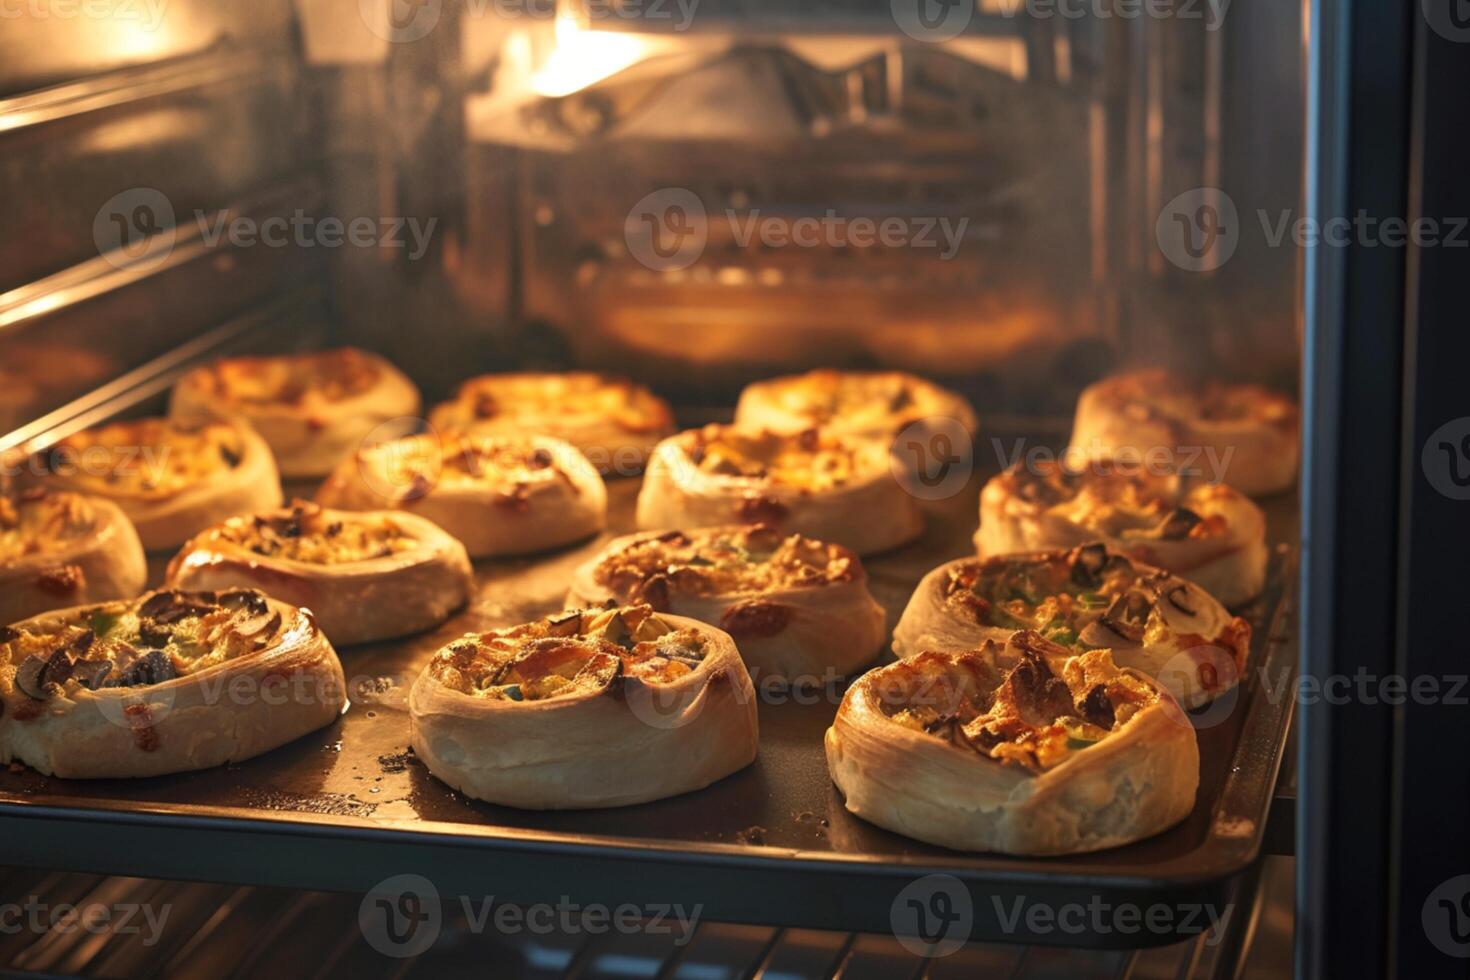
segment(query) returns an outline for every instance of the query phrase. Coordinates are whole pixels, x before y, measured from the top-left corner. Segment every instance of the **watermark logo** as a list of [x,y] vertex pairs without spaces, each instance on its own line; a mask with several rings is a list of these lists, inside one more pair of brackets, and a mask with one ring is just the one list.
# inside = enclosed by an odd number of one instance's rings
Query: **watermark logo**
[[1470,874],[1449,878],[1433,890],[1425,900],[1422,910],[1422,923],[1427,937],[1438,950],[1448,956],[1462,959],[1470,958]]
[[444,465],[442,442],[436,429],[424,419],[413,417],[398,417],[379,424],[363,438],[356,456],[357,468],[364,485],[375,494],[388,501],[405,501],[419,499],[431,491],[437,484]]
[[890,451],[890,468],[895,478],[907,492],[918,499],[932,501],[952,498],[967,486],[973,470],[973,446],[971,433],[959,420],[947,417],[930,417],[910,423],[895,438]]
[[431,881],[418,874],[402,874],[386,878],[364,896],[359,908],[358,921],[363,936],[372,948],[383,955],[395,958],[411,958],[426,952],[438,940],[442,927],[442,911],[439,893]]
[[697,195],[685,188],[666,188],[651,193],[639,200],[628,213],[624,227],[625,240],[630,253],[636,260],[649,269],[662,272],[682,270],[694,264],[702,256],[708,240],[708,218],[704,207]]
[[717,220],[732,246],[741,249],[906,249],[934,251],[941,262],[953,259],[966,241],[970,223],[969,217],[900,215],[881,216],[847,215],[830,208],[819,214],[793,215],[764,213],[758,208],[739,210],[730,207],[718,214],[709,213],[697,195],[685,188],[674,187],[653,192],[636,203],[625,218],[624,237],[631,256],[651,271],[677,271],[693,265],[702,255]]
[[111,265],[117,268],[126,267],[144,271],[161,266],[173,251],[176,238],[174,209],[166,195],[154,188],[136,187],[118,193],[104,203],[94,216],[93,231],[94,242],[100,255]]
[[1470,42],[1470,0],[1422,0],[1422,8],[1424,16],[1431,29],[1447,40],[1458,43]]
[[1193,691],[1203,696],[1219,692],[1207,705],[1188,711],[1170,711],[1169,716],[1181,724],[1186,724],[1196,730],[1205,730],[1225,722],[1233,713],[1240,699],[1239,670],[1232,652],[1214,645],[1202,645],[1188,649],[1171,657],[1153,673],[1155,680],[1182,703],[1186,701],[1185,693]]
[[422,39],[434,30],[442,15],[442,0],[358,0],[359,15],[362,21],[373,35],[390,43],[408,43]]
[[1421,464],[1425,475],[1432,487],[1446,497],[1456,500],[1470,500],[1470,417],[1461,417],[1442,424],[1426,441],[1421,452]]
[[975,12],[976,0],[890,0],[892,17],[900,30],[914,40],[926,43],[940,43],[957,37],[967,29]]
[[947,874],[931,874],[910,883],[897,894],[890,907],[890,923],[894,936],[904,948],[915,955],[932,958],[950,955],[963,947],[970,937],[974,919],[974,907],[969,891],[959,879]]
[[624,683],[624,697],[629,710],[640,721],[653,729],[670,730],[681,728],[691,723],[701,715],[709,696],[710,683],[677,686],[645,683],[640,681],[629,680]]
[[1194,272],[1208,272],[1219,268],[1233,256],[1240,238],[1239,218],[1235,204],[1228,194],[1218,188],[1204,187],[1188,191],[1175,197],[1163,207],[1156,222],[1156,239],[1161,251],[1170,262],[1182,269]]
[[[418,261],[428,252],[439,218],[357,216],[350,219],[313,215],[298,208],[288,215],[274,215],[258,218],[227,211],[208,212],[197,208],[192,214],[194,231],[205,246],[214,249],[225,243],[235,248],[345,248],[402,249],[410,261]],[[93,235],[99,254],[115,267],[146,270],[161,265],[173,252],[179,233],[175,211],[168,197],[154,188],[136,187],[117,194],[102,205],[94,216]]]

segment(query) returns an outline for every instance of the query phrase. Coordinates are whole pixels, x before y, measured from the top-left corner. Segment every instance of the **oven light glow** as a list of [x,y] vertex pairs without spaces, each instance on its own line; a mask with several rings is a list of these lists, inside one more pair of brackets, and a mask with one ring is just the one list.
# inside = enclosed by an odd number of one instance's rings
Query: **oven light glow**
[[552,98],[570,95],[613,75],[637,63],[646,57],[652,46],[647,40],[630,34],[582,29],[573,17],[559,16],[555,23],[556,44],[542,67],[532,78],[532,88],[539,95]]

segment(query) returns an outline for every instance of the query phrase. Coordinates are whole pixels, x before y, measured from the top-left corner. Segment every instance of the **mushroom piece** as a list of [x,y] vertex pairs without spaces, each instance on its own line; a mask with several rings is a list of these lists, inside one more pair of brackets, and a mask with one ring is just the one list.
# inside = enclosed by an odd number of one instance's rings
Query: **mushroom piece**
[[267,611],[268,604],[264,595],[260,591],[245,589],[234,589],[220,594],[217,601],[222,606],[227,608],[246,611],[254,615],[258,615]]
[[571,610],[547,618],[548,635],[556,637],[570,637],[578,634],[581,626],[582,615],[580,610]]
[[173,661],[163,651],[153,650],[145,653],[129,665],[117,678],[115,684],[109,682],[106,686],[134,687],[158,684],[175,678],[177,674]]
[[242,638],[249,640],[262,639],[270,636],[281,626],[281,614],[277,611],[273,612],[266,610],[258,613],[254,613],[234,626],[234,632]]
[[1072,577],[1074,582],[1085,587],[1092,587],[1099,583],[1101,574],[1107,564],[1108,554],[1106,546],[1100,542],[1079,547],[1074,554],[1072,569]]
[[98,660],[80,659],[75,662],[72,677],[88,690],[96,690],[104,686],[113,669],[113,665],[107,660]]
[[1199,514],[1187,508],[1179,507],[1169,514],[1157,530],[1158,536],[1164,540],[1182,540],[1188,537],[1193,528],[1199,524],[1203,519]]

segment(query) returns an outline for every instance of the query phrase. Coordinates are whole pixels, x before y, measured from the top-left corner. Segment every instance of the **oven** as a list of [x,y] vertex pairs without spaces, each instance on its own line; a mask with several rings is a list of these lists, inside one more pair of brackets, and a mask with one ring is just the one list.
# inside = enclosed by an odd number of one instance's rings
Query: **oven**
[[[159,414],[179,377],[219,357],[355,346],[383,354],[435,402],[481,372],[595,370],[636,379],[671,402],[680,428],[728,421],[745,384],[815,368],[911,371],[965,395],[981,419],[962,479],[926,501],[923,537],[865,563],[890,629],[924,571],[970,553],[980,486],[1013,461],[1065,448],[1079,392],[1109,374],[1149,365],[1285,392],[1301,406],[1301,478],[1263,501],[1270,551],[1264,591],[1237,611],[1252,625],[1251,668],[1226,706],[1194,717],[1202,773],[1194,811],[1161,836],[1097,854],[1041,859],[958,853],[879,830],[846,812],[821,754],[835,699],[762,692],[757,765],[702,792],[613,811],[533,812],[481,804],[438,783],[408,749],[404,691],[433,648],[412,638],[344,652],[350,707],[335,724],[258,758],[212,770],[134,780],[57,780],[18,765],[0,776],[0,945],[8,968],[54,974],[686,977],[1450,975],[1470,952],[1470,778],[1454,758],[1463,739],[1464,650],[1451,621],[1465,579],[1470,427],[1464,395],[1465,134],[1454,112],[1470,80],[1464,4],[1237,0],[255,0],[0,0],[0,454],[33,454],[107,420]],[[592,543],[546,556],[480,562],[463,630],[508,625],[552,612]],[[608,531],[632,531],[638,476],[608,477]],[[165,575],[164,554],[149,556],[149,587]]]

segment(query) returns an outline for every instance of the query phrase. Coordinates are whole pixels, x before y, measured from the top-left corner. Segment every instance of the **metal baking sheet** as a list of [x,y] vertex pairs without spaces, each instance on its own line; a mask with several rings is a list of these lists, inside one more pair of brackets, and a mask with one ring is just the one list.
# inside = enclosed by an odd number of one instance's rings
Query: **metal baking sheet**
[[[477,598],[442,629],[409,640],[341,650],[354,702],[337,724],[264,756],[221,769],[134,781],[63,781],[25,770],[0,771],[0,820],[8,863],[106,872],[364,892],[389,876],[413,871],[429,878],[443,895],[495,895],[507,900],[700,904],[707,919],[887,932],[894,900],[906,885],[929,872],[953,875],[971,890],[975,939],[1095,946],[1138,946],[1174,941],[1180,933],[1035,929],[1013,911],[1035,902],[1171,907],[1181,932],[1198,920],[1200,906],[1227,907],[1239,877],[1258,856],[1290,717],[1296,658],[1288,609],[1298,528],[1294,494],[1266,502],[1271,538],[1276,541],[1267,593],[1242,612],[1254,625],[1251,671],[1233,702],[1212,708],[1198,730],[1202,770],[1197,806],[1184,823],[1155,838],[1098,854],[1054,859],[1024,859],[956,853],[903,838],[849,816],[827,774],[821,739],[840,700],[840,689],[799,698],[762,696],[760,753],[754,765],[702,791],[659,802],[614,810],[540,813],[491,806],[464,798],[440,783],[407,750],[406,690],[434,649],[463,632],[510,624],[558,610],[573,568],[597,551],[602,541],[531,559],[481,563]],[[894,622],[924,571],[970,551],[981,472],[963,492],[930,508],[929,528],[922,541],[866,562],[875,594]],[[631,531],[637,479],[610,482],[611,534]]]

